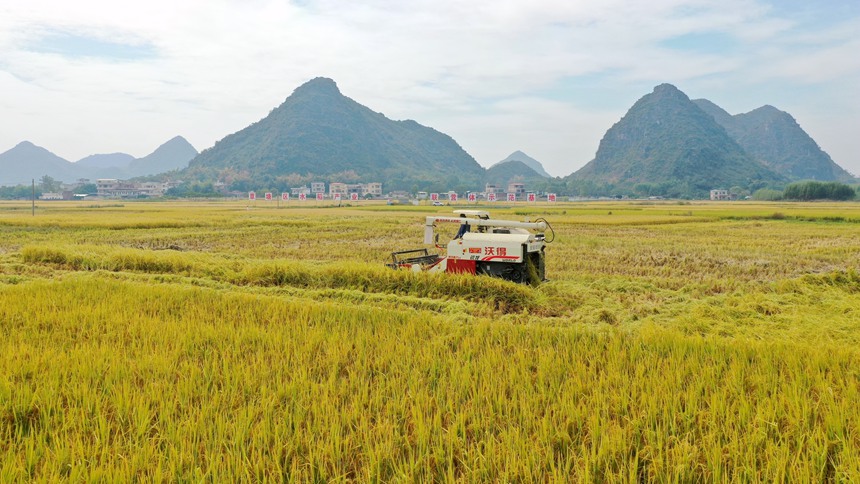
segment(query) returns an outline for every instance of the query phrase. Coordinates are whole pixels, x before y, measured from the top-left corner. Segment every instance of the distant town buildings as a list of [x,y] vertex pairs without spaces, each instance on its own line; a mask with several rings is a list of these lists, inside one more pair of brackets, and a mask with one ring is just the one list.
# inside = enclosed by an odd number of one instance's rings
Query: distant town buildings
[[[105,198],[122,198],[159,197],[164,195],[167,190],[177,185],[179,183],[143,182],[134,182],[115,179],[98,179],[96,182],[97,196]],[[362,198],[368,197],[383,198],[382,182],[373,182],[361,184],[349,184],[338,182],[330,182],[329,187],[329,198],[334,198],[337,193],[345,201],[355,194]],[[311,182],[310,187],[306,185],[288,188],[290,195],[297,197],[301,195],[316,198],[317,195],[326,193],[326,182]],[[221,181],[213,183],[213,187],[217,187],[222,193],[233,196],[243,196],[245,192],[225,192],[226,185]]]
[[331,182],[329,185],[329,197],[334,198],[337,194],[343,199],[349,198],[354,194],[363,198],[368,196],[376,198],[380,198],[383,195],[381,182],[373,182],[362,184],[348,184],[340,182]]
[[[303,200],[308,199],[351,200],[362,199],[384,199],[413,200],[417,201],[432,199],[428,191],[413,193],[403,190],[383,192],[383,184],[379,182],[358,183],[352,184],[334,181],[330,182],[315,181],[298,187],[292,187],[286,190],[292,198]],[[41,200],[64,200],[79,199],[87,196],[105,198],[139,198],[162,197],[170,190],[183,182],[136,182],[111,178],[103,178],[95,181],[96,193],[78,193],[76,188],[91,182],[81,178],[76,185],[64,185],[60,191],[42,193]],[[502,200],[507,199],[506,195],[515,195],[509,200],[525,200],[534,201],[544,196],[536,192],[531,199],[523,182],[512,182],[507,185],[507,193],[503,192],[503,188],[488,182],[483,192],[474,192],[476,200]],[[228,191],[228,184],[222,181],[212,182],[212,189],[226,196],[240,198],[249,195],[244,191]],[[434,192],[434,201],[443,200],[456,200],[457,191],[446,191]],[[249,190],[259,193],[268,188],[262,187],[258,190]],[[469,191],[462,195],[464,201],[468,199]],[[718,191],[712,192],[712,199]]]
[[126,198],[149,197],[162,197],[167,190],[175,185],[171,183],[155,182],[131,182],[115,179],[99,179],[96,181],[97,193],[98,196],[106,198]]

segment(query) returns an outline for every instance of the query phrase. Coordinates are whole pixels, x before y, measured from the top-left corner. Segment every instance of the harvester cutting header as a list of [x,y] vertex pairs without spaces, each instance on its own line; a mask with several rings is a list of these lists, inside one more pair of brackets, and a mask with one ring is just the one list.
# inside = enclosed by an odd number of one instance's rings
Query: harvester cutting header
[[431,254],[427,248],[409,250],[392,253],[392,262],[387,265],[395,269],[402,268],[418,271],[481,274],[497,277],[519,283],[537,284],[545,280],[545,246],[553,240],[546,240],[544,233],[548,228],[554,237],[551,226],[545,219],[529,222],[489,219],[489,212],[474,210],[456,210],[456,217],[440,216],[427,216],[425,222],[424,243],[441,250],[435,230],[439,223],[460,223],[459,231],[447,245],[446,255]]

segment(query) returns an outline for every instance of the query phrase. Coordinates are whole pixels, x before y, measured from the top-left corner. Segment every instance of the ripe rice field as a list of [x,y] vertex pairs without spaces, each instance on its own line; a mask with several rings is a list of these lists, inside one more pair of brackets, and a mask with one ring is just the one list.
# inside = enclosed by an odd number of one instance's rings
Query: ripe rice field
[[860,482],[860,204],[604,202],[519,205],[491,208],[495,219],[547,218],[557,234],[547,249],[547,283],[533,288],[484,277],[416,274],[383,268],[391,251],[421,247],[424,215],[450,213],[451,207],[363,205],[350,207],[248,206],[248,202],[40,202],[33,217],[28,203],[0,202],[0,481],[272,481],[761,482]]

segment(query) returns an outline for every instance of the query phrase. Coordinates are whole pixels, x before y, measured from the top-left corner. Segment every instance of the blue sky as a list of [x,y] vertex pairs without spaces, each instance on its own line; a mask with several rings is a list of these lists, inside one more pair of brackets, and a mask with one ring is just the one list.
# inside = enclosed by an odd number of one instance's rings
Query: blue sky
[[857,175],[860,169],[860,9],[860,1],[658,0],[649,1],[491,0],[346,1],[340,0],[238,0],[128,3],[93,0],[71,2],[33,0],[0,7],[0,153],[27,139],[73,161],[94,153],[124,152],[141,157],[177,134],[201,149],[265,116],[303,83],[316,76],[332,77],[345,95],[393,119],[412,119],[452,136],[485,167],[520,149],[543,163],[552,175],[567,175],[592,159],[603,134],[638,99],[663,82],[674,84],[692,98],[707,98],[735,115],[768,103],[790,113],[836,162]]
[[152,44],[144,43],[138,44],[94,37],[69,31],[57,30],[49,30],[43,34],[32,38],[29,43],[24,43],[23,48],[27,51],[38,54],[54,54],[69,59],[84,59],[89,58],[109,62],[137,62],[158,57],[158,51]]

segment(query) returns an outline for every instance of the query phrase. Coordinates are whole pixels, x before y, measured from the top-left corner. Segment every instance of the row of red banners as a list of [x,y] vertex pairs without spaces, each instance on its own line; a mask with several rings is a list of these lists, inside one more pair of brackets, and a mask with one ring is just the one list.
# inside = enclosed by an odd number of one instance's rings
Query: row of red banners
[[[448,201],[454,202],[458,200],[458,195],[454,193],[445,194],[431,193],[430,196],[431,201],[439,201],[446,197]],[[496,193],[488,193],[486,196],[486,201],[493,202],[498,200]],[[528,193],[525,198],[529,202],[536,202],[538,197],[533,193]],[[467,196],[469,202],[477,202],[477,194],[470,192]],[[516,194],[512,193],[507,193],[507,202],[516,202]],[[349,195],[349,201],[359,201],[359,193],[353,193]],[[298,201],[305,201],[309,199],[307,194],[301,193],[297,195]],[[547,202],[556,202],[556,194],[552,193],[547,195]],[[264,195],[265,200],[270,201],[274,199],[272,192],[266,192]],[[289,201],[291,197],[287,192],[281,194],[280,198],[284,201]],[[324,193],[316,193],[314,198],[318,201],[324,201]],[[342,196],[338,192],[331,197],[335,201],[342,201]],[[257,195],[253,191],[249,193],[249,200],[257,200]]]

